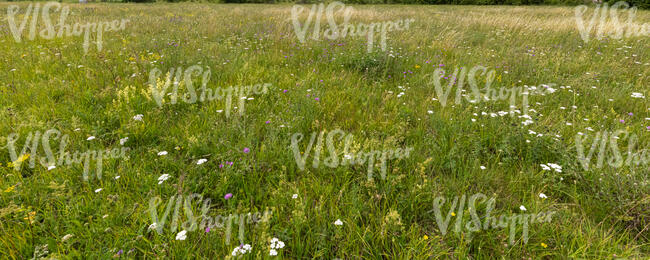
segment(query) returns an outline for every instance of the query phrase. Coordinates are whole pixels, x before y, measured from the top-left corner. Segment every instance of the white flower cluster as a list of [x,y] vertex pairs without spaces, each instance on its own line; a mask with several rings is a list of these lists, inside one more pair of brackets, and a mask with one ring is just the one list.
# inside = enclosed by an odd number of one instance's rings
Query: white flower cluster
[[552,163],[548,163],[546,164],[540,164],[540,165],[544,171],[550,171],[552,169],[556,171],[557,172],[562,172],[562,166],[561,166],[557,164]]
[[645,96],[641,93],[633,92],[631,96],[633,98],[645,98]]
[[157,179],[159,180],[158,184],[161,184],[171,176],[168,174],[164,174],[162,175]]
[[176,236],[175,239],[178,240],[185,240],[187,237],[187,231],[185,230],[180,231]]
[[279,253],[275,250],[277,249],[280,249],[284,247],[285,246],[284,242],[279,240],[279,239],[274,237],[271,241],[270,244],[270,248],[269,255],[271,256],[275,256]]
[[241,245],[233,249],[232,253],[231,254],[232,256],[236,256],[243,255],[252,251],[252,248],[250,244],[243,244],[245,245]]

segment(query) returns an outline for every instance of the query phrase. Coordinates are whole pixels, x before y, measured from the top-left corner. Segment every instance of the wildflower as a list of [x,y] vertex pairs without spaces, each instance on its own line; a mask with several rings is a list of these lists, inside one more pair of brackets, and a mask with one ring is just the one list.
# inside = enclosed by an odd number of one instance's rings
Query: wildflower
[[168,152],[166,151],[161,151],[160,153],[159,151],[157,155],[159,156],[163,156],[168,154]]
[[180,231],[176,236],[175,239],[178,240],[184,240],[186,239],[186,235],[187,231],[185,230]]
[[416,68],[414,69],[418,69],[422,66],[416,64],[414,67]]
[[16,185],[12,185],[14,186],[11,186],[4,190],[5,193],[12,192],[14,189]]
[[159,180],[158,184],[161,184],[171,176],[168,174],[164,174],[162,175],[157,179]]
[[631,112],[628,113],[629,116],[633,116],[633,113]]
[[270,249],[269,254],[271,256],[276,256],[278,254],[276,250],[274,249]]
[[548,247],[547,244],[546,244],[542,242],[541,245],[542,247],[547,248]]
[[267,120],[265,123],[268,124],[272,121]]
[[72,234],[68,234],[63,237],[62,238],[62,242],[64,242],[69,239],[73,237],[74,235]]
[[48,170],[48,171],[53,169],[57,167],[53,165],[52,165],[47,168]]
[[228,199],[232,198],[233,194],[231,193],[227,193],[226,195],[225,193],[224,199],[228,200]]
[[545,199],[548,197],[543,193],[540,193],[539,196],[540,198]]
[[244,153],[248,154],[250,151],[250,149],[248,148],[244,148],[243,151]]
[[210,232],[210,228],[208,225],[205,229],[206,234],[207,233]]
[[423,238],[424,240],[428,240],[429,237],[426,235],[424,235]]
[[27,217],[24,218],[24,219],[29,221],[30,224],[33,224],[34,223],[34,219],[36,214],[37,213],[33,211],[28,213]]
[[230,254],[233,256],[243,255],[251,251],[252,249],[251,245],[249,244],[243,244],[233,249],[233,252]]
[[157,227],[157,223],[151,223],[153,224],[149,225],[148,229],[151,230],[158,228]]
[[206,160],[208,159],[200,159],[197,161],[197,165],[200,165],[208,161]]
[[119,175],[114,178],[116,180],[120,178],[121,176],[119,176]]
[[645,98],[645,96],[641,93],[633,92],[631,96],[633,98]]
[[434,112],[432,110],[428,110],[427,113],[429,114],[433,114]]
[[128,137],[127,137],[120,139],[120,145],[122,145],[123,147],[124,143],[128,140]]
[[279,240],[279,239],[274,237],[274,238],[271,239],[271,245],[270,245],[272,249],[280,249],[284,247],[285,246],[284,242]]
[[621,118],[620,123],[624,123],[626,122],[622,119]]
[[522,211],[526,211],[527,209],[522,205],[518,208]]
[[451,214],[452,216],[456,216],[456,215],[453,211]]
[[292,197],[292,199],[297,199],[298,198],[298,194],[293,194]]
[[482,170],[485,170],[487,168],[484,166],[480,166],[481,171]]
[[317,96],[315,99],[315,101],[319,101],[320,100]]
[[138,114],[134,116],[133,115],[133,120],[138,121],[142,121],[143,116],[142,114]]
[[99,188],[97,189],[93,192],[97,193],[101,191],[102,189],[103,188]]
[[95,136],[91,136],[87,138],[88,141],[96,139],[95,138]]
[[343,224],[343,222],[339,219],[338,219],[333,223],[338,226],[344,225]]

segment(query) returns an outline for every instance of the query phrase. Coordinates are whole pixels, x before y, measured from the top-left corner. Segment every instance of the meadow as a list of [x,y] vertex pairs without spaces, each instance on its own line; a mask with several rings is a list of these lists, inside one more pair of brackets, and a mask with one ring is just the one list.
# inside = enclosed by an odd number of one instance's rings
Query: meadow
[[[413,19],[409,25],[389,32],[382,47],[379,30],[370,51],[367,36],[326,37],[327,16],[320,16],[322,33],[318,38],[308,26],[303,40],[297,35],[291,5],[179,3],[175,4],[63,3],[69,9],[66,24],[105,24],[100,48],[97,33],[48,35],[45,20],[24,19],[31,2],[0,3],[0,243],[0,259],[104,259],[109,258],[236,259],[465,259],[650,258],[650,191],[647,147],[650,143],[650,37],[635,34],[614,37],[619,27],[610,20],[585,38],[576,21],[575,7],[501,6],[353,5],[352,25]],[[479,225],[494,216],[511,216],[553,211],[529,224]],[[453,82],[493,87],[504,92],[456,88]],[[650,11],[639,10],[633,19],[639,24],[650,24]],[[304,26],[311,5],[306,5],[299,21]],[[61,9],[53,10],[52,23],[58,23]],[[365,155],[365,160],[346,164],[342,162]],[[454,86],[445,100],[441,95],[448,86]],[[474,78],[463,76],[478,67]],[[22,35],[14,33],[25,20]],[[589,7],[586,24],[595,8]]]

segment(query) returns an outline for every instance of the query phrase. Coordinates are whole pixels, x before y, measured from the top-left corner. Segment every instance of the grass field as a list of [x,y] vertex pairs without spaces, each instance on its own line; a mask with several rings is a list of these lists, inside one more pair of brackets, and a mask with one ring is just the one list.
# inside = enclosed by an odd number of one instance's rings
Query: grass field
[[[63,4],[69,8],[68,24],[129,19],[122,28],[104,32],[101,51],[93,41],[98,36],[91,33],[88,48],[84,50],[84,36],[29,37],[31,23],[27,22],[19,43],[15,40],[8,10],[13,3],[0,3],[0,190],[0,258],[25,259],[33,257],[91,259],[119,257],[136,258],[215,259],[230,258],[241,249],[245,259],[410,259],[443,258],[461,259],[650,258],[650,192],[647,148],[650,143],[650,63],[650,37],[637,36],[583,40],[572,7],[445,6],[354,6],[353,24],[414,19],[407,29],[389,32],[384,51],[377,43],[369,53],[365,36],[313,40],[309,29],[305,42],[299,41],[292,23],[292,5],[150,4]],[[435,85],[437,69],[444,68],[442,86],[454,79],[453,68],[480,66],[493,71],[492,87],[528,89],[528,116],[518,96],[514,105],[505,98],[466,99],[469,89],[457,100],[455,88],[444,105]],[[335,153],[324,144],[317,168],[308,147],[312,133],[324,133],[323,140],[336,129],[352,137],[349,153],[412,148],[408,155],[388,160],[383,173],[380,161],[326,167],[325,158],[346,158],[342,135],[335,137]],[[474,223],[474,210],[482,222],[486,221],[487,202],[450,208],[453,199],[480,193],[494,200],[492,215],[511,216],[524,213],[555,212],[541,223],[474,230],[455,226]],[[214,90],[259,84],[257,93],[237,94],[237,87],[230,98],[221,90],[222,97],[186,99],[189,81],[171,77],[188,74],[197,92],[200,85]],[[167,74],[180,90],[176,102],[167,94],[160,104],[156,91],[164,87]],[[596,148],[588,170],[580,156],[580,145],[586,152],[601,139],[608,149]],[[81,152],[122,149],[110,157],[85,161]],[[445,198],[441,212],[451,221],[444,235],[436,215],[437,198]],[[650,11],[637,11],[635,21],[640,24],[650,23]],[[199,216],[203,208],[216,223],[209,229]],[[14,19],[21,24],[29,3],[22,2]],[[631,162],[615,165],[617,145],[624,160],[637,155]],[[56,167],[48,167],[47,149],[56,155]],[[486,75],[475,76],[482,87],[490,80]],[[299,166],[301,151],[308,155],[303,170]],[[29,138],[40,146],[23,149]],[[617,29],[609,23],[601,28],[608,33]],[[38,141],[47,130],[56,134]],[[369,164],[374,167],[372,178],[368,178]],[[59,12],[53,12],[52,21],[58,21]],[[319,150],[317,137],[311,152]],[[66,160],[64,152],[78,155]],[[611,133],[626,131],[616,139]],[[321,28],[328,28],[323,14]],[[38,19],[37,30],[46,24]]]

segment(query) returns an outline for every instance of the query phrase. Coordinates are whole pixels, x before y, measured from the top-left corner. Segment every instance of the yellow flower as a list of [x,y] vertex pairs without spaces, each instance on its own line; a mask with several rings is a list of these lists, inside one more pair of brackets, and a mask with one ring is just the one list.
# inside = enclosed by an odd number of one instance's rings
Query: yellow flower
[[29,212],[27,217],[24,218],[24,219],[29,221],[31,223],[35,222],[34,221],[34,217],[35,219],[36,212],[32,211],[33,212]]
[[26,154],[25,154],[20,157],[15,161],[17,162],[22,162],[26,160],[30,157],[30,154],[28,153]]
[[453,211],[451,214],[452,216],[456,216],[456,215]]
[[11,186],[4,190],[5,193],[12,192],[14,189],[16,185],[12,185],[14,186]]
[[548,247],[547,244],[543,243],[541,243],[541,245],[542,247],[547,248]]
[[420,68],[420,65],[415,65],[415,68],[418,69]]
[[429,237],[426,235],[424,235],[423,238],[424,240],[428,240]]

